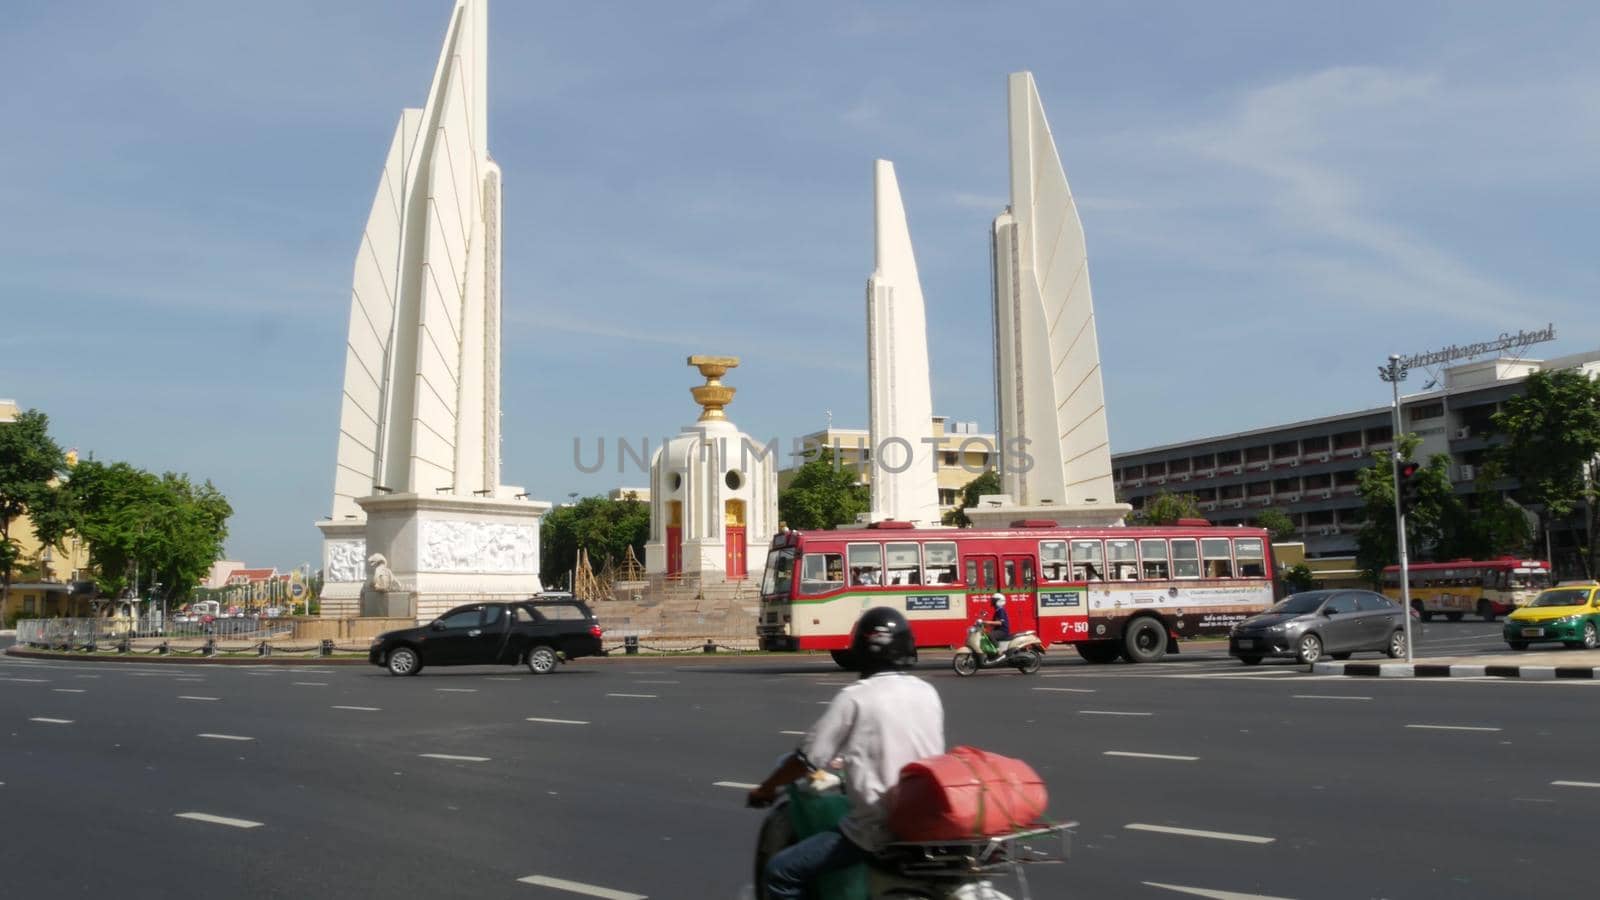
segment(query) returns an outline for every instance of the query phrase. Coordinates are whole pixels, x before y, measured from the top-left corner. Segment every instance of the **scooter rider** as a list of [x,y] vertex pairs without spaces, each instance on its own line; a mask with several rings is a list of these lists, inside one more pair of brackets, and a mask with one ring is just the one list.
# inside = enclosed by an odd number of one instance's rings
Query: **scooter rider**
[[806,736],[799,749],[784,760],[763,783],[749,792],[748,801],[753,807],[770,805],[781,787],[841,757],[850,809],[836,828],[807,838],[771,857],[765,869],[767,900],[804,897],[806,887],[822,874],[862,863],[891,840],[881,798],[896,781],[904,764],[945,752],[943,708],[937,691],[925,681],[900,671],[911,667],[915,660],[915,640],[903,614],[887,606],[865,611],[854,627],[850,648],[851,661],[862,679],[842,689]]
[[1006,600],[1004,595],[997,592],[991,598],[994,609],[994,619],[984,621],[984,625],[989,627],[989,638],[997,648],[994,655],[998,655],[998,648],[1004,646],[1011,637],[1009,615],[1006,610]]

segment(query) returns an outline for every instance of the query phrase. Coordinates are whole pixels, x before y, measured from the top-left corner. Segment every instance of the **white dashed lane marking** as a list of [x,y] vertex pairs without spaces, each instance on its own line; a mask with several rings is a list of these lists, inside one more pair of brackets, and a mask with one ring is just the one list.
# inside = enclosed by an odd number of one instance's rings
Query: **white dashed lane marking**
[[1040,692],[1086,693],[1095,693],[1096,689],[1058,687],[1035,687],[1031,689]]
[[85,693],[86,689],[72,689],[58,688],[56,689],[52,689],[53,692],[64,693]]
[[1131,823],[1124,826],[1126,830],[1142,831],[1181,836],[1213,839],[1256,844],[1266,844],[1275,842],[1276,838],[1251,835],[1220,832],[1138,823]]
[[221,698],[204,696],[181,695],[176,699],[188,701],[217,701]]
[[1297,694],[1292,697],[1299,699],[1333,700],[1356,701],[1369,701],[1373,698],[1369,696],[1341,695],[1305,695]]
[[435,690],[439,692],[457,692],[464,693],[477,692],[477,689],[473,688],[436,688]]
[[1496,727],[1443,725],[1429,724],[1408,724],[1404,727],[1409,729],[1455,731],[1478,732],[1498,732],[1503,729]]
[[1564,781],[1552,781],[1552,786],[1591,788],[1600,788],[1600,782]]
[[1287,900],[1283,898],[1271,896],[1166,884],[1146,881],[1144,885],[1199,897],[1210,898],[1210,900]]
[[244,829],[260,827],[265,823],[248,820],[219,816],[198,812],[185,812],[174,815],[178,818]]
[[293,686],[328,686],[328,683],[318,682],[293,682]]
[[1107,756],[1180,761],[1197,761],[1201,758],[1195,756],[1177,755],[1124,751],[1106,751],[1102,754]]
[[339,705],[335,705],[330,708],[355,711],[381,711],[382,708],[362,706]]
[[778,732],[783,735],[794,736],[804,736],[807,732],[795,730],[786,730]]
[[196,736],[203,739],[208,739],[234,741],[253,741],[254,737],[211,733],[201,733]]
[[42,717],[32,717],[29,721],[38,723],[49,724],[72,724],[74,720],[56,718]]
[[713,786],[745,790],[752,790],[760,785],[755,784],[726,781],[718,781],[713,783]]
[[602,900],[647,900],[647,895],[638,894],[569,880],[539,875],[532,875],[517,879],[520,883],[549,888],[592,897],[602,898]]
[[1092,710],[1079,710],[1078,714],[1089,715],[1122,716],[1131,717],[1149,717],[1154,714],[1150,712],[1116,711]]
[[492,760],[486,757],[447,754],[427,753],[419,754],[419,757],[449,761],[474,762],[487,762]]
[[591,723],[587,721],[555,718],[529,717],[525,721],[539,723],[573,725],[587,725]]
[[658,695],[654,694],[630,693],[608,693],[605,695],[609,697],[624,698],[647,699],[657,699]]

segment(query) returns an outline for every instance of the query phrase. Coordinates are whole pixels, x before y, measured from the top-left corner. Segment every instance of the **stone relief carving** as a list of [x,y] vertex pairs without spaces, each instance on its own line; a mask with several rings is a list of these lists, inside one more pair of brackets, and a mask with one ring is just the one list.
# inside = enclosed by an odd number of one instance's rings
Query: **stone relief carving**
[[362,582],[366,576],[366,566],[363,558],[365,551],[365,540],[339,540],[327,542],[327,555],[326,578],[329,582]]
[[426,520],[421,523],[421,571],[437,572],[529,573],[535,570],[537,549],[534,526],[491,522]]

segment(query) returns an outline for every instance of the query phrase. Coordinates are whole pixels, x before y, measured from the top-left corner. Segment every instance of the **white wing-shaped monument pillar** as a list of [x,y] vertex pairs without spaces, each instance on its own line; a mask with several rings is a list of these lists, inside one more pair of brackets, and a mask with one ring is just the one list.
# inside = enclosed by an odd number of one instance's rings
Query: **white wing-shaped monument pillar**
[[931,397],[924,303],[904,209],[892,162],[877,159],[874,165],[875,237],[875,268],[867,284],[869,439],[874,454],[870,486],[870,520],[899,520],[932,527],[940,523],[936,473],[933,464]]
[[1000,527],[1021,519],[1050,519],[1064,524],[1107,525],[1120,523],[1132,508],[1115,501],[1107,419],[1084,232],[1031,72],[1008,76],[1008,105],[1010,164],[1010,206],[993,222],[993,256],[997,417],[1003,494],[983,498],[967,515],[979,526]]
[[[539,590],[539,520],[550,504],[527,500],[520,487],[500,484],[501,274],[502,174],[487,151],[487,0],[456,0],[424,107],[401,112],[355,261],[331,518],[317,523],[324,536],[323,615],[401,615],[427,619],[470,595],[525,595]],[[369,560],[382,554],[397,586],[390,591],[368,591]]]

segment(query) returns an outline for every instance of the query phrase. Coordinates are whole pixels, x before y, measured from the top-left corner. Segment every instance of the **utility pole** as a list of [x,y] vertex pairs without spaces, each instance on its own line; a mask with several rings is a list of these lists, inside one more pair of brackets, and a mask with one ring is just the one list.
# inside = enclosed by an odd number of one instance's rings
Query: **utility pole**
[[1380,378],[1392,385],[1393,395],[1393,449],[1391,453],[1391,462],[1396,519],[1398,556],[1403,628],[1405,633],[1406,659],[1408,663],[1413,661],[1408,555],[1405,512],[1402,505],[1399,466],[1400,447],[1402,434],[1401,412],[1399,396],[1399,383],[1406,378],[1408,368],[1402,361],[1400,355],[1392,354],[1388,358],[1388,366],[1379,366]]

